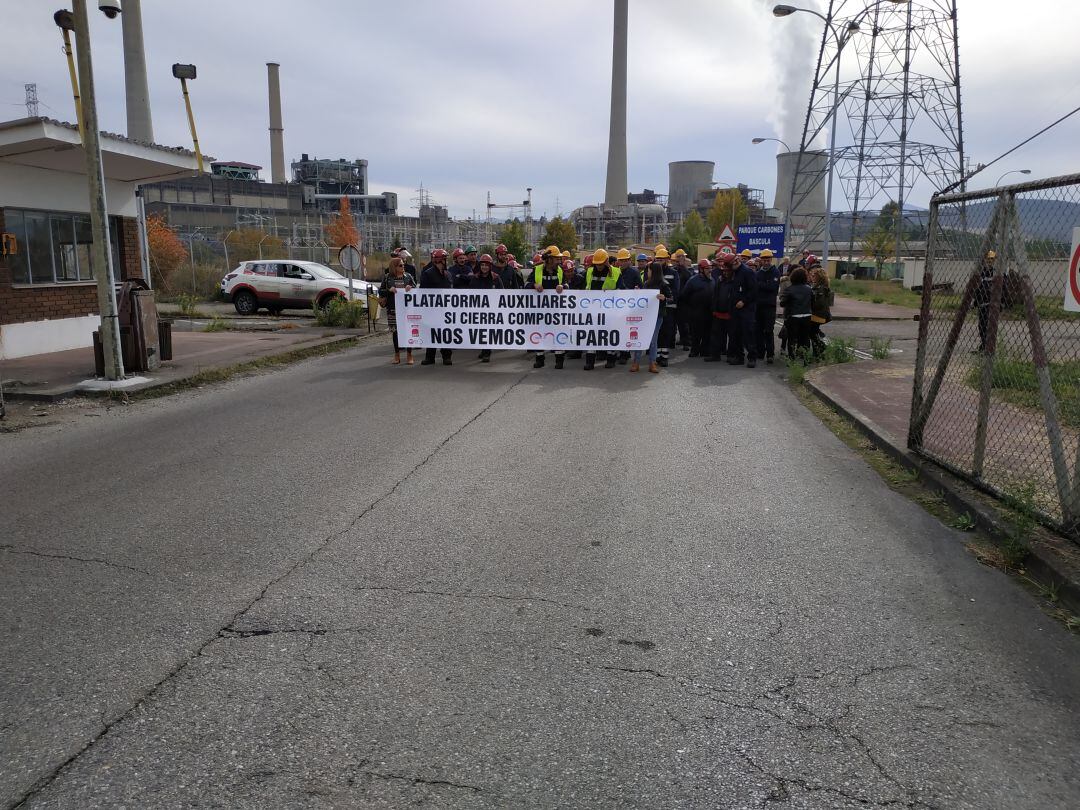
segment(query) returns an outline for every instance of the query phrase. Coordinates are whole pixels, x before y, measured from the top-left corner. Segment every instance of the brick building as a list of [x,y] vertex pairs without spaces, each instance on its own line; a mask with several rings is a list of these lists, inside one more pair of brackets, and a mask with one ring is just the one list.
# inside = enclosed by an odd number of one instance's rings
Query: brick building
[[[0,232],[4,235],[0,257],[0,359],[91,346],[93,332],[99,325],[95,271],[91,259],[91,233],[85,159],[77,126],[42,118],[27,118],[0,123]],[[110,227],[110,250],[117,280],[141,277],[140,241],[135,190],[140,184],[189,176],[197,171],[195,155],[187,150],[134,141],[117,135],[102,133],[101,144]]]

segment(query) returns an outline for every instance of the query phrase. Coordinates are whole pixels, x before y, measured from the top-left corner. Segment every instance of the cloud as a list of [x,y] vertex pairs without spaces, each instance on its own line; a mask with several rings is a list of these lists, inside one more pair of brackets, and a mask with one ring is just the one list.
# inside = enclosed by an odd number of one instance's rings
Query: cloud
[[[597,201],[603,196],[609,109],[611,3],[564,0],[536,3],[485,0],[286,3],[279,0],[190,0],[182,4],[143,0],[143,13],[155,134],[161,143],[180,145],[190,142],[179,90],[168,69],[173,62],[195,62],[200,72],[191,89],[202,143],[210,155],[269,165],[265,61],[281,61],[287,160],[305,152],[322,157],[367,158],[374,192],[425,187],[458,216],[484,211],[487,190],[499,201],[517,200],[531,185],[538,214]],[[771,200],[775,169],[773,145],[752,146],[749,141],[804,115],[797,85],[808,48],[794,18],[776,20],[762,0],[682,0],[670,3],[630,0],[628,131],[630,188],[666,191],[669,160],[714,159],[717,180],[762,188]],[[973,161],[989,160],[1080,101],[1080,51],[1069,41],[1080,26],[1080,10],[1051,0],[1029,0],[1021,16],[1002,0],[962,1],[959,8],[967,144]],[[23,3],[5,8],[7,36],[0,62],[0,118],[20,116],[24,82],[37,81],[44,114],[73,119],[70,86],[50,10],[40,3]],[[99,113],[105,129],[125,131],[120,24],[91,11]],[[1076,169],[1072,144],[1080,135],[1080,122],[1072,121],[1004,164],[1050,175]],[[400,195],[403,210],[412,191]]]

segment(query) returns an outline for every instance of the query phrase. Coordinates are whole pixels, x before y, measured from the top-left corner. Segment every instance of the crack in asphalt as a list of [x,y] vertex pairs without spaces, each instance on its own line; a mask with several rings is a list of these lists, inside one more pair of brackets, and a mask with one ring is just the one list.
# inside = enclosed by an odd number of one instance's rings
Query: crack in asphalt
[[[439,442],[432,451],[402,476],[387,490],[372,501],[355,516],[345,528],[331,533],[318,542],[312,550],[304,554],[282,573],[270,579],[254,598],[234,614],[229,621],[176,666],[148,688],[126,709],[63,761],[36,780],[30,787],[8,804],[7,808],[20,808],[55,781],[57,777],[97,744],[114,727],[122,722],[151,697],[166,683],[174,678],[218,640],[229,637],[229,632],[235,632],[235,625],[244,615],[265,598],[270,589],[289,577],[336,541],[348,535],[358,523],[399,490],[403,484],[430,462],[454,439],[509,395],[513,390],[531,375],[526,371],[489,403]],[[110,565],[116,565],[100,560],[78,560],[82,562],[94,562]],[[14,554],[9,545],[0,549]]]
[[475,793],[485,793],[484,789],[477,786],[445,780],[431,779],[403,774],[387,773],[375,771],[361,770],[359,774],[385,780],[405,781],[418,785],[424,785],[454,788],[471,791]]
[[[840,673],[830,670],[809,675],[796,674],[745,702],[730,699],[735,691],[714,686],[685,676],[663,672],[650,668],[635,668],[587,663],[604,670],[639,675],[647,675],[655,679],[671,680],[680,687],[707,693],[703,696],[719,704],[735,710],[763,713],[800,732],[823,731],[830,733],[840,741],[850,740],[883,779],[897,790],[908,795],[909,799],[870,800],[827,786],[814,786],[801,779],[781,776],[758,767],[748,755],[738,754],[762,773],[776,779],[783,797],[767,795],[761,806],[790,801],[789,785],[795,785],[807,791],[826,791],[863,804],[875,806],[899,806],[917,808],[933,808],[930,804],[910,797],[913,791],[888,771],[867,742],[855,732],[840,728],[838,724],[850,715],[854,707],[848,703],[839,714],[823,717],[788,693],[801,681],[821,682]],[[875,665],[846,677],[854,689],[861,679],[877,674],[915,668],[911,663],[881,666]],[[779,700],[795,712],[801,711],[813,719],[812,723],[801,722],[788,714],[760,704],[764,700]],[[713,721],[722,719],[716,716],[702,715],[702,719]],[[843,684],[826,684],[827,688],[835,689]]]
[[38,551],[19,549],[9,544],[0,545],[0,550],[10,554],[32,556],[49,559],[63,560],[102,565],[108,567],[136,572],[148,576],[154,576],[149,571],[99,558],[87,558],[64,554],[55,554]]
[[542,597],[528,596],[513,596],[500,594],[486,593],[455,592],[405,588],[392,586],[360,586],[354,589],[360,591],[385,591],[396,592],[408,595],[429,595],[468,599],[491,599],[518,602],[540,602],[570,609],[587,610],[584,606],[564,603]]

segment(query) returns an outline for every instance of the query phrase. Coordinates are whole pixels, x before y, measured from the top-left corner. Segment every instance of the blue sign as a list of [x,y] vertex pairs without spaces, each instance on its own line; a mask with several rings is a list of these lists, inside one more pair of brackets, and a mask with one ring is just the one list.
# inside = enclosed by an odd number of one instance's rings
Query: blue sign
[[742,225],[738,227],[736,252],[748,249],[755,254],[765,249],[769,249],[777,256],[783,255],[784,251],[786,226],[782,224],[762,224],[758,225]]

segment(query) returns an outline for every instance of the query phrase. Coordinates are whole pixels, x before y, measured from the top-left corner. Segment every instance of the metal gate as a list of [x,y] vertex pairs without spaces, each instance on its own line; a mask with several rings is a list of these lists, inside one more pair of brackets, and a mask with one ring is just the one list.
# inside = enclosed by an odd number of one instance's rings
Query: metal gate
[[937,197],[932,200],[908,444],[911,449],[975,483],[984,490],[1034,511],[1048,524],[1080,542],[1080,313],[1067,311],[1064,304],[1080,258],[1080,174],[1041,181]]

